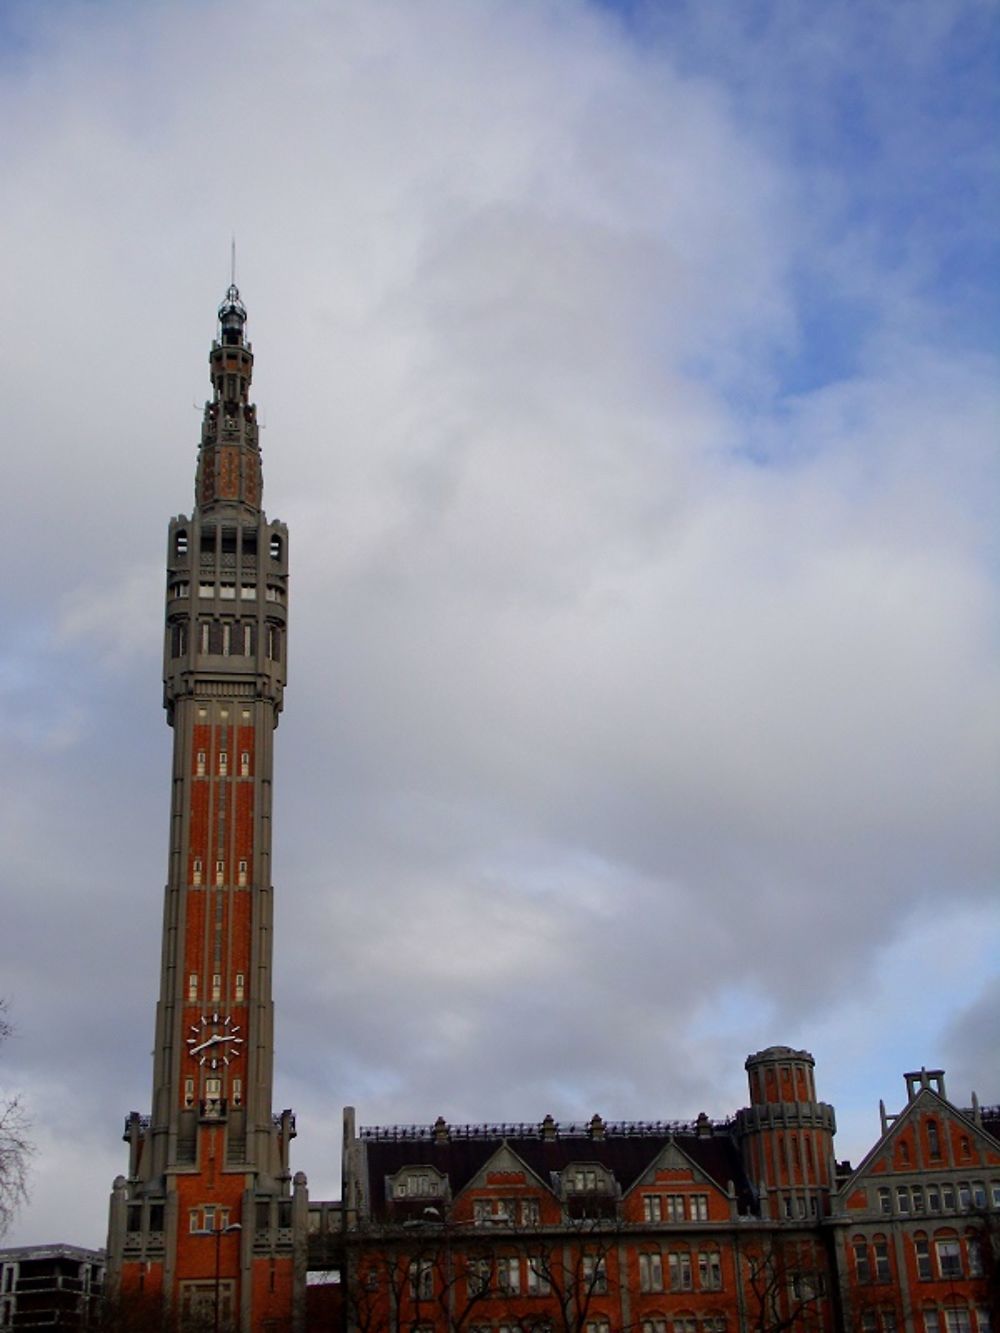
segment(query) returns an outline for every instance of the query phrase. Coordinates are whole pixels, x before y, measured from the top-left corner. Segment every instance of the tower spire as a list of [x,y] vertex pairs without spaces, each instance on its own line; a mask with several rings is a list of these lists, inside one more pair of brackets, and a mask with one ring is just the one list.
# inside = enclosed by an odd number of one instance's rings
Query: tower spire
[[273,1063],[271,824],[274,731],[282,705],[286,670],[287,530],[261,509],[261,470],[255,409],[248,396],[254,355],[245,335],[246,310],[233,280],[218,310],[219,328],[209,354],[212,396],[205,406],[198,457],[195,509],[170,522],[167,554],[164,701],[174,734],[169,848],[150,1116],[130,1113],[125,1128],[130,1150],[128,1174],[114,1182],[109,1231],[109,1275],[123,1296],[156,1293],[185,1320],[212,1316],[249,1333],[279,1316],[294,1266],[286,1221],[292,1205],[288,1147],[295,1131],[292,1112],[271,1113]]

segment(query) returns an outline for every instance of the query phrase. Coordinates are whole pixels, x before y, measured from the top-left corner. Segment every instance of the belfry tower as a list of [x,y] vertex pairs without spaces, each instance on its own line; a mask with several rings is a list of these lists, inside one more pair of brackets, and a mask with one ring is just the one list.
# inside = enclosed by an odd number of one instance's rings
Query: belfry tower
[[168,871],[164,908],[160,989],[157,1003],[151,1115],[128,1115],[129,1175],[115,1180],[111,1203],[108,1256],[110,1274],[123,1302],[162,1302],[184,1321],[219,1328],[287,1328],[296,1264],[305,1265],[292,1236],[304,1236],[305,1180],[300,1176],[292,1192],[288,1149],[295,1130],[291,1111],[271,1112],[273,1051],[271,831],[273,744],[286,677],[287,530],[263,513],[261,460],[255,406],[248,400],[254,356],[245,335],[246,312],[234,283],[218,310],[219,330],[209,355],[212,395],[204,410],[193,513],[170,521],[167,553],[164,703],[174,733]]

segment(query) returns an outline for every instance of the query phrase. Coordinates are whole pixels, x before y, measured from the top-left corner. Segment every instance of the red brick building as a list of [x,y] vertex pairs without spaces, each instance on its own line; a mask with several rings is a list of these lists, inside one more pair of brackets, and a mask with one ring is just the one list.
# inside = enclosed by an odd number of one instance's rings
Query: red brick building
[[330,1259],[340,1265],[346,1327],[364,1333],[466,1333],[735,1333],[739,1330],[857,1330],[861,1333],[984,1333],[997,1328],[998,1246],[1000,1242],[1000,1110],[958,1109],[947,1101],[941,1072],[907,1074],[907,1105],[898,1117],[883,1116],[883,1135],[858,1169],[834,1161],[834,1109],[816,1100],[812,1058],[805,1052],[775,1046],[748,1059],[750,1106],[724,1122],[606,1124],[596,1115],[587,1125],[535,1124],[356,1129],[350,1110],[345,1122],[343,1211],[317,1204],[310,1208],[312,1251],[319,1262],[324,1232]]

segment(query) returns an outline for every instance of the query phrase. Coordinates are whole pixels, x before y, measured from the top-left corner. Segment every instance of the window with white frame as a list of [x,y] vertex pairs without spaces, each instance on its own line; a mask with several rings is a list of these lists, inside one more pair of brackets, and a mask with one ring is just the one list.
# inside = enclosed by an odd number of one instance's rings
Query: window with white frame
[[707,1194],[692,1194],[690,1197],[690,1220],[695,1221],[708,1221],[708,1198]]
[[944,1309],[945,1333],[972,1333],[969,1309],[962,1307],[954,1306]]
[[935,1248],[939,1273],[942,1279],[949,1278],[962,1277],[961,1245],[957,1238],[940,1238],[935,1240]]
[[410,1295],[413,1300],[426,1300],[433,1298],[434,1284],[433,1266],[430,1260],[422,1259],[415,1259],[410,1262],[408,1274]]
[[720,1290],[722,1286],[721,1257],[719,1250],[714,1249],[698,1252],[699,1285],[702,1290]]
[[198,977],[197,973],[190,973],[188,981],[188,1000],[197,1000],[198,996]]
[[545,1256],[540,1254],[528,1254],[526,1261],[526,1288],[529,1295],[547,1295],[551,1292],[550,1267]]
[[608,1288],[608,1268],[607,1261],[603,1254],[584,1254],[583,1259],[583,1278],[585,1290],[593,1292],[596,1296],[603,1296]]
[[891,1278],[891,1269],[888,1244],[885,1238],[881,1236],[876,1236],[873,1241],[874,1273],[875,1281],[879,1283],[889,1282]]
[[643,1196],[643,1210],[644,1220],[648,1222],[660,1222],[662,1219],[662,1201],[660,1196],[655,1194],[648,1194]]
[[473,1259],[468,1262],[467,1269],[467,1281],[469,1298],[472,1299],[483,1296],[489,1292],[491,1284],[491,1263],[489,1259]]
[[668,1268],[670,1279],[670,1287],[672,1291],[688,1291],[692,1289],[692,1270],[690,1253],[686,1251],[673,1251],[668,1256]]
[[686,1315],[673,1318],[673,1333],[696,1333],[697,1327],[695,1317]]
[[653,1318],[644,1319],[641,1324],[641,1333],[667,1333],[667,1323],[665,1319],[661,1317],[651,1317]]
[[638,1257],[640,1290],[644,1292],[661,1292],[663,1288],[663,1274],[662,1255],[658,1252],[642,1252]]
[[918,1278],[922,1280],[931,1280],[933,1276],[930,1253],[929,1242],[925,1234],[919,1232],[914,1238],[914,1249],[917,1273]]
[[516,1256],[510,1256],[497,1259],[497,1284],[500,1291],[505,1294],[516,1294],[520,1292],[520,1259]]
[[685,1221],[684,1196],[679,1194],[668,1194],[665,1199],[666,1207],[666,1220],[669,1222],[680,1222]]

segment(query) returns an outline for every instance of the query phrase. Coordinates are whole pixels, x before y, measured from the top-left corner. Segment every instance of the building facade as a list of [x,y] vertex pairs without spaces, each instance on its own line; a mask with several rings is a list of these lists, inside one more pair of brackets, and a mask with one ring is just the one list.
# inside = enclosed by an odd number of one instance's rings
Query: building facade
[[711,1333],[849,1330],[865,1333],[984,1333],[1000,1328],[997,1305],[1000,1279],[1000,1108],[959,1110],[948,1101],[940,1071],[906,1074],[907,1104],[898,1116],[882,1115],[882,1137],[856,1170],[834,1158],[834,1108],[816,1099],[813,1062],[809,1053],[775,1046],[748,1058],[749,1106],[723,1122],[607,1124],[597,1116],[584,1125],[530,1124],[356,1129],[352,1111],[345,1118],[343,1204],[340,1215],[309,1213],[314,1236],[331,1227],[330,1259],[339,1247],[345,1327],[358,1333]]
[[0,1251],[0,1329],[45,1328],[80,1329],[89,1327],[99,1318],[103,1292],[105,1257],[103,1251],[85,1249],[69,1245],[47,1245],[9,1248]]
[[558,1125],[549,1116],[533,1124],[357,1128],[352,1109],[344,1114],[342,1201],[309,1201],[305,1175],[290,1173],[294,1115],[271,1110],[273,1069],[271,825],[274,733],[283,702],[287,656],[288,534],[266,517],[245,308],[234,284],[227,290],[209,357],[212,396],[205,406],[192,512],[169,522],[163,698],[173,733],[169,852],[150,1114],[127,1117],[128,1171],[112,1187],[108,1246],[108,1280],[120,1328],[174,1326],[276,1333],[335,1328],[352,1333],[814,1333],[999,1333],[1000,1109],[960,1109],[948,1101],[940,1071],[907,1074],[907,1106],[883,1120],[880,1140],[856,1170],[834,1158],[834,1108],[818,1098],[810,1053],[774,1046],[747,1058],[748,1105],[727,1119]]

